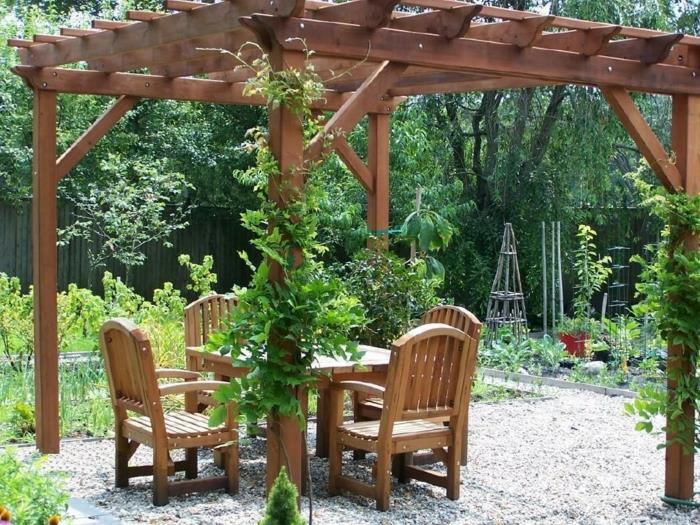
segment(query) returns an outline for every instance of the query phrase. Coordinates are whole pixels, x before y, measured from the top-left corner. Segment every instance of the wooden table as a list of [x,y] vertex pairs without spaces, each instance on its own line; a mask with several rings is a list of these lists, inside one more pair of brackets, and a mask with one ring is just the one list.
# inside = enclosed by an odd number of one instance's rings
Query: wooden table
[[[316,455],[320,457],[328,457],[328,385],[333,381],[353,380],[369,382],[384,385],[390,357],[390,350],[366,345],[359,345],[358,350],[363,354],[358,362],[324,357],[320,357],[314,362],[312,369],[322,373],[318,385],[316,447]],[[248,372],[248,368],[233,366],[230,356],[223,356],[217,353],[205,352],[199,347],[187,347],[186,352],[186,363],[188,370],[213,373],[217,379],[236,378],[245,376]]]

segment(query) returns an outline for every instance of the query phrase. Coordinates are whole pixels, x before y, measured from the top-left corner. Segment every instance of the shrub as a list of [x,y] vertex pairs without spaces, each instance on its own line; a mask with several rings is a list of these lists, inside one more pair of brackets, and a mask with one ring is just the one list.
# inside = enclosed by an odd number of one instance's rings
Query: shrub
[[25,369],[31,362],[34,351],[33,328],[33,296],[31,292],[27,294],[22,293],[20,280],[15,277],[9,277],[4,273],[0,273],[0,346],[12,369],[18,371]]
[[421,265],[412,265],[405,262],[390,252],[365,249],[356,254],[351,261],[334,268],[350,293],[358,297],[365,308],[369,321],[366,326],[357,328],[352,335],[353,338],[367,344],[386,347],[410,328],[412,321],[437,304],[440,300],[436,294],[439,281],[425,278],[425,267]]
[[178,263],[189,271],[191,283],[187,285],[187,289],[196,293],[201,297],[211,294],[213,290],[212,286],[217,283],[218,277],[216,273],[212,272],[214,261],[212,255],[205,255],[202,264],[198,264],[191,262],[190,256],[186,254],[181,254],[178,258]]
[[55,516],[63,514],[66,510],[69,496],[64,487],[62,475],[48,470],[43,466],[44,458],[39,458],[27,463],[20,460],[16,455],[13,449],[6,449],[0,453],[0,475],[2,479],[0,486],[0,502],[12,515],[11,521],[13,525],[44,525]]
[[301,525],[305,524],[298,510],[297,501],[298,494],[295,486],[289,479],[286,472],[286,468],[282,467],[269,495],[265,515],[258,525]]

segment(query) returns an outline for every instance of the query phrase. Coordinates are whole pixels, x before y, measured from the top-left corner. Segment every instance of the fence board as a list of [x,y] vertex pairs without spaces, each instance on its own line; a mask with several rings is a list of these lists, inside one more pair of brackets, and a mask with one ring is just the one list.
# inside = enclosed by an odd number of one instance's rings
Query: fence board
[[[146,246],[147,261],[143,267],[134,267],[131,283],[139,294],[150,298],[154,289],[169,281],[184,292],[188,279],[187,271],[178,264],[177,257],[182,253],[188,253],[194,262],[200,262],[207,253],[213,256],[215,264],[214,271],[219,275],[219,282],[216,287],[220,292],[230,290],[233,284],[247,284],[249,272],[236,253],[248,247],[249,235],[240,227],[240,217],[225,210],[212,208],[198,208],[193,211],[186,229],[175,232],[171,238],[173,248],[167,248],[158,243],[152,243]],[[0,201],[0,271],[20,278],[25,288],[31,283],[32,271],[31,244],[31,201],[16,206]],[[97,293],[102,293],[101,278],[103,271],[108,270],[123,278],[126,274],[123,266],[113,262],[90,277],[87,250],[87,242],[81,239],[74,239],[69,245],[58,247],[59,288],[63,290],[71,283],[90,288]],[[59,229],[70,223],[72,215],[72,204],[64,202],[58,202]]]

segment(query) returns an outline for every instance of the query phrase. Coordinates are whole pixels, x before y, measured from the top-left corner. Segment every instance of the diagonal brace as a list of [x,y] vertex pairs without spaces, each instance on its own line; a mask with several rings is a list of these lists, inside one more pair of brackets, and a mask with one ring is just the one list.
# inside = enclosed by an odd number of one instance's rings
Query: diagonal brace
[[674,192],[683,187],[682,178],[678,169],[671,160],[665,149],[626,90],[620,87],[601,87],[602,93],[656,174],[667,190]]
[[339,135],[351,131],[367,112],[369,107],[387,92],[398,80],[408,65],[384,61],[379,66],[360,86],[355,92],[338,110],[319,133],[313,138],[305,152],[305,159],[312,162],[317,160],[323,152],[325,139],[330,136],[333,143]]
[[334,144],[335,152],[366,190],[371,193],[374,192],[374,175],[363,161],[354,150],[344,137],[339,137]]
[[120,97],[114,105],[112,106],[89,127],[60,157],[57,161],[56,172],[56,180],[59,181],[70,172],[100,139],[106,135],[109,131],[139,100],[137,97],[129,96],[124,95]]

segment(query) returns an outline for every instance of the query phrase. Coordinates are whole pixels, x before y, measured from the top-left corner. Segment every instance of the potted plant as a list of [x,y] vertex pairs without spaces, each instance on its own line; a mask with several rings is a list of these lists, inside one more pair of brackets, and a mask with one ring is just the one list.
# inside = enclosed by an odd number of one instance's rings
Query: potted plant
[[590,355],[590,346],[591,334],[596,328],[596,322],[591,318],[592,312],[591,302],[594,294],[599,291],[611,273],[611,260],[609,256],[599,257],[594,240],[597,234],[594,229],[586,225],[579,225],[577,236],[579,245],[575,253],[574,269],[577,277],[574,300],[574,319],[565,319],[558,328],[559,340],[565,344],[568,353],[577,357],[582,357]]

